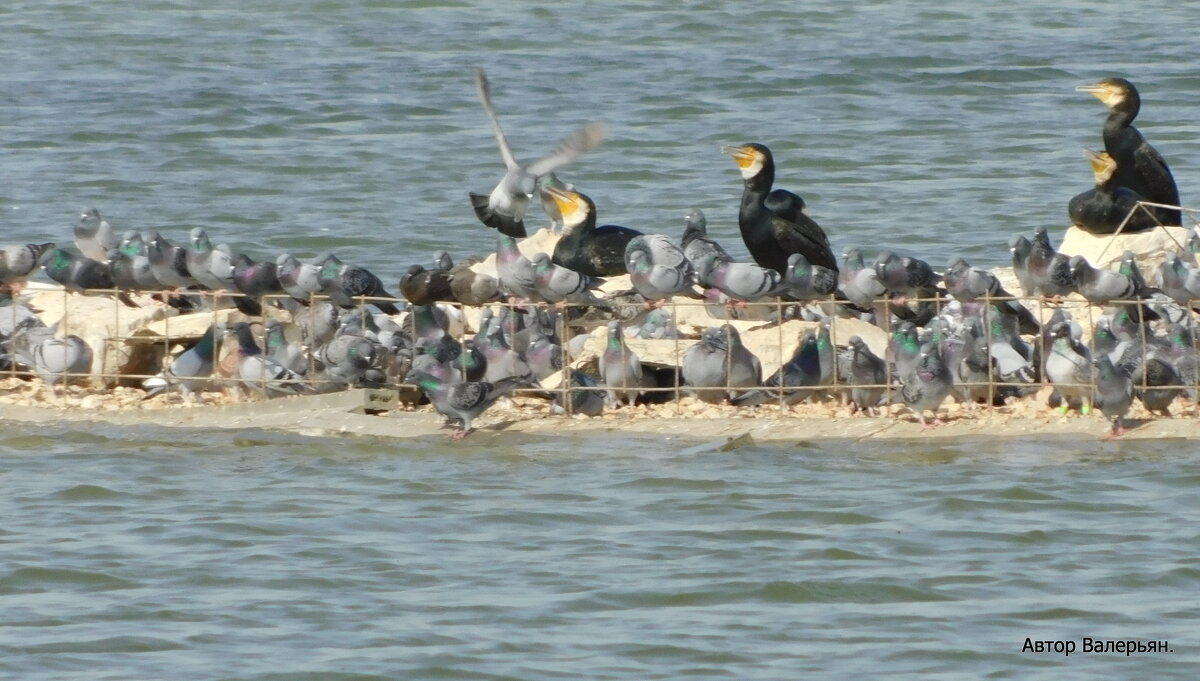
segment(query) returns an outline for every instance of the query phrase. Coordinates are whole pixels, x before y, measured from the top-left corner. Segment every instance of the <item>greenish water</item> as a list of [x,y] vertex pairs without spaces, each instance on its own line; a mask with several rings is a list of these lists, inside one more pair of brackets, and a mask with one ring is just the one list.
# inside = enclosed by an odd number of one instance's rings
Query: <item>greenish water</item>
[[[393,679],[1196,678],[1199,467],[1190,444],[1016,440],[943,447],[845,443],[808,447],[754,447],[723,453],[637,435],[506,444],[329,440],[269,434],[5,425],[0,446],[0,676],[17,679]],[[759,140],[777,152],[780,184],[803,195],[837,248],[890,246],[941,263],[954,253],[986,266],[1004,263],[1010,233],[1066,223],[1066,201],[1092,183],[1081,149],[1099,146],[1102,105],[1073,86],[1122,74],[1142,88],[1141,129],[1170,161],[1186,205],[1197,182],[1197,73],[1187,30],[1200,24],[1200,6],[1157,1],[1129,7],[1070,1],[1048,9],[1032,3],[608,3],[547,5],[512,1],[161,2],[12,2],[0,7],[0,114],[0,226],[6,242],[66,240],[81,208],[97,205],[117,228],[156,229],[179,239],[194,225],[259,257],[333,249],[391,281],[441,247],[460,257],[491,249],[491,235],[474,220],[465,193],[491,189],[502,168],[470,81],[473,66],[487,67],[510,139],[523,160],[538,156],[587,119],[608,122],[609,140],[562,174],[597,201],[601,220],[676,235],[688,206],[704,208],[713,233],[736,253],[740,176],[718,146]],[[1172,654],[1023,654],[1023,641],[1085,638],[1171,640]]]

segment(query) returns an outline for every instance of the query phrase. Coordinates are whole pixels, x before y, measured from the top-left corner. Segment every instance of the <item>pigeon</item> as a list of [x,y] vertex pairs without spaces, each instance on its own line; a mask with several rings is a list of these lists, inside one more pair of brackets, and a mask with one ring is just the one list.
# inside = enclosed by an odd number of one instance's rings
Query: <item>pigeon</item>
[[627,346],[624,339],[624,331],[620,321],[614,320],[608,323],[607,328],[605,349],[599,358],[599,373],[604,384],[608,389],[607,395],[610,408],[619,404],[634,405],[641,392],[643,385],[643,369],[638,355]]
[[449,383],[419,370],[414,370],[408,374],[405,381],[418,387],[423,391],[438,412],[448,418],[461,421],[462,427],[451,435],[451,439],[460,440],[473,431],[473,421],[502,397],[519,388],[527,386],[531,380],[529,376],[509,376],[494,382],[489,381]]
[[920,358],[921,345],[917,328],[911,322],[902,322],[894,328],[890,336],[886,352],[886,359],[894,366],[893,375],[898,378],[902,378],[914,370]]
[[535,254],[531,261],[533,267],[535,288],[538,298],[548,303],[566,303],[578,305],[604,305],[593,293],[602,285],[603,280],[583,274],[552,262],[548,254],[540,252]]
[[1032,297],[1036,291],[1036,283],[1029,269],[1028,259],[1032,249],[1032,243],[1022,235],[1014,235],[1009,242],[1010,250],[1012,254],[1013,271],[1024,297]]
[[886,362],[873,353],[863,340],[857,335],[849,338],[849,345],[853,354],[846,382],[851,386],[850,396],[856,408],[871,415],[876,415],[878,406],[883,402],[888,382],[888,376]]
[[837,290],[838,282],[838,272],[819,265],[813,265],[800,253],[792,253],[788,259],[788,265],[784,275],[784,282],[788,297],[797,300],[812,300],[829,296]]
[[284,326],[276,319],[267,319],[264,324],[266,331],[265,346],[264,351],[268,357],[298,375],[305,375],[309,369],[309,360],[303,347],[297,343],[290,342],[285,335]]
[[483,224],[511,237],[523,238],[527,235],[523,219],[538,177],[549,173],[569,163],[599,145],[604,136],[604,125],[597,123],[590,123],[560,142],[552,153],[525,166],[520,165],[515,158],[492,105],[489,82],[483,70],[478,68],[475,73],[475,84],[483,107],[490,121],[506,170],[505,174],[489,195],[469,194],[476,215]]
[[119,242],[113,229],[96,208],[91,208],[82,214],[80,220],[74,228],[74,244],[85,257],[101,262],[105,260],[109,251],[118,246]]
[[449,253],[444,250],[440,250],[434,253],[433,260],[431,264],[426,269],[433,271],[448,272],[453,268],[455,264]]
[[391,315],[399,314],[399,310],[392,301],[397,298],[385,290],[379,278],[367,269],[356,265],[344,265],[336,256],[329,254],[321,266],[320,279],[323,285],[323,290],[335,304],[344,309],[356,307],[355,298],[367,298],[367,302],[386,314]]
[[211,324],[199,340],[179,354],[166,369],[156,376],[143,380],[143,387],[147,392],[145,400],[157,395],[174,386],[179,387],[185,403],[191,403],[195,392],[196,394],[212,375],[216,353],[216,339],[225,331],[219,324]]
[[1134,387],[1135,395],[1149,412],[1169,416],[1169,407],[1182,390],[1183,381],[1173,364],[1159,355],[1159,351],[1155,350],[1146,355],[1131,375],[1131,381]]
[[1034,290],[1047,298],[1060,298],[1073,292],[1075,288],[1069,257],[1057,252],[1051,244],[1045,227],[1037,227],[1026,263],[1033,282]]
[[1166,351],[1176,371],[1179,375],[1179,382],[1191,400],[1196,401],[1200,392],[1200,359],[1197,355],[1194,332],[1179,322],[1168,325],[1167,334],[1169,345]]
[[324,286],[321,280],[321,268],[313,263],[302,262],[290,253],[283,253],[276,257],[276,276],[282,289],[286,293],[294,300],[304,305],[310,305],[314,295],[323,292]]
[[[777,295],[785,289],[781,274],[773,269],[761,267],[755,263],[718,260],[716,263],[708,263],[709,278],[712,287],[734,301],[745,302],[753,302]],[[712,259],[714,255],[710,254],[706,258]]]
[[1094,267],[1081,255],[1076,255],[1068,259],[1076,290],[1091,303],[1098,305],[1105,305],[1114,300],[1135,300],[1141,298],[1143,293],[1133,280],[1119,272]]
[[939,285],[940,279],[927,262],[916,258],[899,256],[889,251],[882,251],[878,255],[874,264],[877,279],[882,286],[895,297],[900,298],[899,303],[903,303],[905,298],[916,296],[921,298],[930,297],[930,293]]
[[238,354],[237,375],[240,381],[240,385],[269,398],[279,396],[300,394],[313,392],[312,387],[305,382],[303,377],[289,370],[265,355],[254,339],[253,331],[247,322],[239,322],[233,327],[238,343]]
[[1191,307],[1196,306],[1200,300],[1200,269],[1186,263],[1179,252],[1169,254],[1159,268],[1159,288],[1168,296],[1178,304]]
[[820,385],[823,377],[817,334],[808,329],[801,339],[792,357],[766,380],[763,388],[746,392],[730,400],[732,404],[739,406],[749,406],[762,404],[777,400],[786,405],[793,405],[811,396],[812,391],[796,389]]
[[1041,326],[1036,317],[1021,303],[1004,288],[997,277],[990,271],[970,266],[963,258],[956,258],[948,267],[942,278],[943,283],[948,293],[957,300],[964,303],[972,303],[981,298],[991,298],[1003,315],[1015,317],[1019,333],[1026,334],[1035,334],[1040,332]]
[[69,383],[76,382],[87,376],[91,369],[93,358],[93,352],[89,345],[78,336],[70,335],[63,338],[49,337],[33,345],[27,345],[22,342],[28,340],[30,336],[22,335],[14,339],[13,352],[21,361],[32,369],[50,389],[52,394],[57,394],[56,389],[59,382]]
[[189,236],[189,247],[185,252],[185,266],[190,277],[202,286],[212,291],[221,290],[227,286],[227,281],[217,277],[211,268],[211,260],[214,250],[206,231],[199,226],[191,230]]
[[1069,322],[1059,322],[1051,330],[1053,341],[1044,363],[1046,377],[1054,386],[1063,401],[1057,410],[1061,415],[1066,413],[1072,400],[1077,400],[1081,403],[1080,410],[1085,415],[1091,412],[1092,382],[1092,360],[1090,350],[1073,336]]
[[633,238],[625,247],[625,264],[634,289],[648,301],[664,301],[678,294],[695,295],[692,287],[696,279],[692,264],[680,249],[663,235],[642,235]]
[[350,386],[357,385],[376,361],[381,346],[363,334],[344,318],[342,326],[332,340],[316,349],[313,356],[319,363],[324,377],[335,383]]
[[493,319],[482,339],[476,336],[475,343],[486,359],[487,363],[485,377],[485,381],[496,383],[507,377],[530,375],[532,372],[528,365],[512,347],[505,341],[500,320]]
[[266,261],[256,262],[244,254],[237,254],[232,260],[233,288],[242,295],[233,298],[236,307],[244,314],[251,316],[262,316],[261,300],[264,295],[284,293],[277,276],[277,267],[275,263]]
[[1133,383],[1129,376],[1118,369],[1106,354],[1099,354],[1094,363],[1096,381],[1091,402],[1111,421],[1111,429],[1106,437],[1111,440],[1125,432],[1122,420],[1133,404]]
[[56,247],[55,243],[44,243],[42,244],[33,244],[6,246],[0,253],[0,284],[11,286],[15,284],[18,291],[38,266],[41,256],[47,251]]
[[712,268],[723,262],[733,262],[728,253],[717,243],[707,237],[706,218],[700,209],[693,207],[685,217],[685,227],[681,240],[681,248],[693,267],[697,283],[704,288],[714,288],[710,273]]
[[554,414],[580,414],[592,417],[601,416],[606,402],[605,392],[592,377],[578,370],[572,369],[568,380],[563,388],[556,392],[550,411]]
[[482,306],[501,300],[503,296],[500,290],[498,279],[490,275],[474,272],[469,264],[460,263],[456,265],[448,272],[450,286],[453,298],[464,305],[473,306]]
[[149,259],[151,270],[155,277],[163,287],[173,289],[182,289],[197,284],[196,280],[192,278],[187,269],[187,250],[173,245],[164,238],[157,232],[152,232],[147,243],[147,255]]
[[[117,287],[106,262],[101,262],[81,256],[77,256],[63,249],[54,248],[45,251],[39,261],[47,275],[53,280],[63,286],[67,291],[79,293],[100,292],[109,292]],[[123,291],[118,291],[117,298],[126,306],[135,308],[140,307]]]
[[441,301],[456,301],[455,296],[451,288],[451,276],[449,270],[433,269],[428,269],[419,264],[412,264],[398,282],[402,296],[414,305],[427,305]]
[[867,267],[864,263],[862,252],[858,249],[850,249],[844,253],[842,265],[838,273],[839,289],[848,301],[861,308],[870,309],[885,295],[886,288],[879,280],[875,267]]
[[923,428],[931,427],[925,418],[924,413],[927,409],[935,414],[934,423],[937,424],[936,413],[937,409],[949,394],[953,385],[952,375],[948,367],[944,364],[937,343],[927,343],[921,347],[919,358],[911,372],[901,378],[902,385],[900,395],[905,404],[916,413]]
[[720,327],[708,327],[702,332],[700,341],[687,349],[682,357],[681,375],[686,385],[691,386],[699,399],[709,403],[720,403],[732,396],[729,388],[754,387],[761,385],[761,364],[757,357],[742,345],[739,334],[735,328],[727,324]]
[[563,350],[561,346],[553,342],[544,334],[539,331],[532,335],[524,356],[526,362],[536,379],[543,380],[554,374],[561,374],[563,366]]
[[509,294],[513,298],[534,303],[540,299],[537,292],[537,281],[533,263],[519,251],[515,240],[511,236],[500,234],[498,238],[496,265],[497,273],[501,289]]

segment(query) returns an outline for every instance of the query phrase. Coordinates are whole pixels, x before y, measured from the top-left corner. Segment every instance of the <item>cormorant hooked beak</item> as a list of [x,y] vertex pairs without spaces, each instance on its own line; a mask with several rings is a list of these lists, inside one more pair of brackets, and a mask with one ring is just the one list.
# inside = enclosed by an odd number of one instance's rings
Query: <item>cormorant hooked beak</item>
[[758,155],[752,150],[745,147],[721,146],[721,152],[732,157],[740,168],[744,169],[749,167],[758,159]]
[[572,225],[582,221],[586,217],[587,209],[586,203],[580,199],[578,193],[570,190],[546,185],[542,189],[553,198],[562,216],[564,224]]
[[1123,89],[1109,82],[1101,82],[1096,84],[1076,86],[1075,91],[1088,92],[1104,103],[1107,107],[1111,108],[1121,102],[1125,97],[1125,93]]

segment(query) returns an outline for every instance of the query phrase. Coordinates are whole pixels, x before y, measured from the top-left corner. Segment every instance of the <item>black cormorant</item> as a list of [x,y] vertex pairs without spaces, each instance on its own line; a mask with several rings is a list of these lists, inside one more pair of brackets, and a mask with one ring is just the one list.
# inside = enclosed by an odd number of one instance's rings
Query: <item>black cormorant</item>
[[[1077,90],[1091,93],[1104,103],[1110,112],[1103,127],[1103,138],[1106,152],[1116,161],[1117,169],[1115,177],[1116,186],[1125,187],[1135,192],[1147,201],[1175,206],[1180,205],[1178,189],[1167,164],[1160,154],[1149,144],[1132,124],[1140,109],[1140,98],[1137,90],[1131,82],[1122,78],[1107,78],[1093,85],[1079,86]],[[1181,225],[1181,212],[1173,209],[1154,209],[1163,225]]]
[[1156,216],[1136,204],[1143,198],[1127,187],[1118,186],[1116,179],[1119,168],[1115,160],[1106,152],[1086,151],[1095,177],[1095,188],[1076,196],[1069,201],[1068,211],[1071,222],[1092,234],[1112,234],[1130,216],[1121,232],[1126,233],[1144,231],[1154,228],[1158,223]]
[[596,226],[595,205],[589,197],[578,192],[546,186],[545,190],[553,196],[562,215],[563,227],[562,235],[555,247],[552,259],[553,263],[592,277],[619,276],[627,273],[624,257],[627,244],[633,238],[642,234],[637,230],[615,225]]
[[801,197],[782,189],[772,190],[775,172],[772,154],[766,146],[756,143],[750,143],[737,147],[722,147],[722,151],[732,157],[739,166],[745,185],[739,216],[739,225],[745,243],[754,260],[761,266],[774,269],[782,274],[786,272],[788,257],[794,253],[801,253],[812,265],[819,265],[836,271],[838,266],[826,235],[819,225],[804,213],[805,204]]

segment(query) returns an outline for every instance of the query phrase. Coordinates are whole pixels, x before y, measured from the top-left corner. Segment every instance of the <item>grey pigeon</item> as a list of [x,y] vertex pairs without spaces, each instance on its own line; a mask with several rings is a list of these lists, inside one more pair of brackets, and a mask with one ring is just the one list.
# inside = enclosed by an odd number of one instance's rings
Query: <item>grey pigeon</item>
[[682,357],[681,375],[685,384],[692,387],[698,398],[705,402],[720,403],[733,396],[730,389],[756,387],[761,384],[761,364],[757,357],[742,345],[739,334],[735,328],[727,324],[720,327],[708,327],[702,332],[700,341],[687,349]]
[[312,387],[306,383],[303,377],[289,370],[265,355],[254,339],[252,330],[247,322],[239,322],[232,329],[237,336],[238,346],[238,371],[239,385],[269,398],[279,396],[300,394],[313,392]]
[[189,236],[189,247],[185,252],[185,264],[189,275],[202,286],[212,291],[222,290],[228,285],[226,280],[219,279],[213,272],[210,264],[214,249],[206,231],[199,226],[191,230]]
[[837,290],[838,280],[838,272],[819,265],[813,265],[800,253],[793,253],[788,258],[788,265],[784,275],[784,281],[788,296],[796,300],[810,300],[826,297]]
[[1084,414],[1090,413],[1092,393],[1093,368],[1091,354],[1087,347],[1081,343],[1073,336],[1069,322],[1058,322],[1051,331],[1053,340],[1044,363],[1046,377],[1054,386],[1063,401],[1058,410],[1060,414],[1065,414],[1072,399],[1081,402],[1080,412]]
[[[55,248],[44,252],[39,261],[48,277],[63,286],[67,291],[86,294],[92,292],[108,293],[117,287],[106,262],[100,262],[81,256],[77,256],[63,249]],[[124,291],[119,291],[116,297],[128,307],[138,307]]]
[[321,266],[320,277],[324,291],[336,305],[344,309],[357,307],[356,299],[366,298],[367,302],[386,314],[391,315],[399,314],[400,310],[394,305],[395,296],[385,290],[381,281],[374,273],[360,266],[342,263],[337,257],[330,254]]
[[839,289],[848,301],[862,308],[870,309],[883,298],[886,291],[885,286],[879,281],[877,273],[874,267],[867,267],[864,263],[862,252],[858,249],[850,249],[844,253],[841,267],[838,272],[839,282]]
[[32,275],[39,264],[40,257],[47,251],[57,246],[53,243],[5,246],[0,253],[0,283],[5,285],[22,284]]
[[604,125],[597,123],[590,123],[566,138],[548,155],[525,166],[521,165],[515,158],[492,105],[489,81],[481,68],[475,71],[475,82],[481,102],[490,122],[506,171],[504,175],[489,195],[470,193],[470,200],[477,216],[484,225],[497,229],[504,235],[523,238],[527,235],[523,220],[530,197],[536,186],[537,178],[573,161],[599,144],[604,136]]
[[556,391],[551,408],[551,413],[558,414],[568,413],[585,415],[591,417],[600,416],[604,409],[606,400],[604,391],[591,376],[573,368],[563,390]]
[[532,372],[528,365],[512,347],[505,341],[500,319],[493,319],[482,339],[477,335],[474,342],[486,359],[487,363],[484,381],[496,383],[508,377],[530,375]]
[[883,402],[889,381],[886,362],[873,353],[860,336],[852,336],[848,341],[853,354],[846,382],[851,386],[850,396],[856,408],[874,416],[879,405]]
[[497,248],[496,269],[501,288],[513,298],[535,303],[540,300],[537,291],[537,280],[532,262],[521,253],[513,237],[502,234],[497,237]]
[[143,380],[143,388],[147,390],[147,399],[165,391],[171,387],[178,385],[185,403],[192,403],[194,394],[212,377],[216,350],[216,341],[224,329],[216,324],[209,326],[200,339],[178,355],[165,370],[157,376]]
[[902,299],[909,297],[928,297],[927,293],[938,286],[940,279],[925,260],[905,256],[901,256],[889,251],[881,251],[874,264],[877,280],[888,291]]
[[902,385],[900,395],[905,404],[916,413],[923,428],[927,428],[931,425],[926,421],[924,413],[926,410],[934,412],[936,424],[936,411],[950,393],[953,386],[953,380],[949,368],[944,364],[937,343],[928,343],[922,346],[919,358],[915,366],[909,374],[901,378]]
[[288,369],[299,375],[305,375],[309,369],[309,359],[304,349],[300,344],[289,341],[285,333],[285,328],[278,320],[270,319],[265,321],[264,326],[266,330],[265,346],[264,351],[268,357]]
[[314,295],[321,293],[324,287],[321,277],[320,267],[310,262],[302,262],[290,253],[283,253],[276,257],[276,275],[282,289],[293,299],[305,305],[310,305]]
[[1014,317],[1020,333],[1027,334],[1035,334],[1040,332],[1041,326],[1036,317],[1021,303],[1015,299],[1005,300],[1014,297],[1002,285],[999,280],[992,272],[971,266],[963,258],[956,258],[950,265],[941,279],[948,293],[957,300],[964,303],[972,303],[982,298],[992,298],[1002,314]]
[[[718,260],[714,263],[705,262],[709,272],[709,279],[713,287],[732,300],[746,302],[752,302],[779,295],[785,288],[782,281],[782,275],[773,269],[761,267],[755,263]],[[710,254],[704,257],[711,259],[714,255]]]
[[643,383],[643,371],[639,356],[626,345],[622,324],[616,320],[608,322],[604,352],[599,356],[599,370],[601,379],[608,390],[608,400],[611,407],[621,403],[633,405],[641,394]]
[[368,336],[360,334],[352,327],[347,327],[344,320],[343,325],[333,339],[316,349],[314,357],[320,364],[324,378],[339,384],[350,386],[357,385],[375,362],[381,346]]
[[1029,269],[1028,259],[1032,249],[1032,244],[1024,235],[1014,235],[1009,242],[1014,274],[1018,280],[1023,296],[1028,297],[1035,295],[1036,291],[1036,283]]
[[1051,244],[1045,227],[1038,227],[1035,231],[1030,252],[1026,262],[1036,292],[1047,298],[1058,298],[1074,292],[1075,288],[1074,278],[1071,269],[1069,257],[1056,251]]
[[155,277],[164,288],[175,289],[182,289],[193,285],[197,282],[190,275],[187,268],[187,250],[171,244],[157,232],[152,232],[146,244],[151,270]]
[[63,338],[50,337],[31,345],[27,342],[32,338],[26,334],[14,337],[13,352],[21,362],[29,366],[50,389],[52,394],[57,394],[56,388],[59,382],[76,383],[87,376],[91,369],[93,353],[89,345],[76,335],[69,335]]
[[693,207],[685,217],[685,227],[681,240],[681,247],[685,255],[692,265],[699,285],[705,288],[714,288],[711,278],[712,269],[723,262],[732,262],[732,258],[718,243],[708,238],[706,218],[700,209]]
[[1116,437],[1124,432],[1123,418],[1132,406],[1134,394],[1134,387],[1131,378],[1116,367],[1106,354],[1101,354],[1096,359],[1094,365],[1096,369],[1096,382],[1091,403],[1110,420],[1112,425],[1107,437],[1109,439]]
[[555,343],[540,330],[531,335],[529,344],[524,355],[525,361],[536,379],[543,380],[552,375],[561,374],[563,366],[563,349],[559,344]]
[[816,333],[809,329],[804,334],[792,357],[765,381],[762,388],[744,393],[731,400],[732,404],[739,406],[750,406],[781,400],[784,405],[793,405],[812,396],[812,391],[796,389],[818,386],[822,383],[822,366]]
[[655,234],[636,236],[627,243],[625,253],[625,262],[633,287],[649,301],[664,300],[681,293],[690,292],[696,277],[692,264],[683,251],[666,236]]
[[1188,306],[1193,306],[1200,302],[1200,269],[1186,263],[1179,252],[1169,254],[1159,268],[1158,273],[1159,288],[1168,296],[1178,304]]
[[85,257],[102,262],[106,259],[108,251],[118,246],[118,239],[111,225],[104,219],[96,208],[91,208],[82,214],[74,229],[74,242],[76,246]]
[[592,305],[601,303],[594,293],[604,281],[581,273],[552,262],[548,254],[540,252],[535,254],[531,261],[533,267],[535,288],[539,299],[551,303],[559,303],[563,302],[578,305]]
[[529,384],[530,376],[509,376],[494,382],[483,381],[473,382],[448,383],[422,371],[414,370],[407,375],[406,382],[417,386],[424,392],[438,412],[447,417],[461,422],[463,426],[450,437],[456,440],[464,438],[473,430],[473,421],[499,399],[515,390]]
[[448,272],[453,268],[455,264],[449,253],[444,250],[434,252],[433,261],[427,269],[434,271]]
[[917,328],[911,322],[903,322],[894,328],[890,335],[886,352],[886,358],[894,367],[894,375],[898,378],[902,378],[914,370],[920,358],[921,350],[921,345]]
[[1134,281],[1119,272],[1094,267],[1081,255],[1076,255],[1068,259],[1076,289],[1083,297],[1093,304],[1104,305],[1114,300],[1137,300],[1141,293]]

